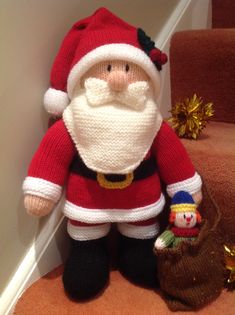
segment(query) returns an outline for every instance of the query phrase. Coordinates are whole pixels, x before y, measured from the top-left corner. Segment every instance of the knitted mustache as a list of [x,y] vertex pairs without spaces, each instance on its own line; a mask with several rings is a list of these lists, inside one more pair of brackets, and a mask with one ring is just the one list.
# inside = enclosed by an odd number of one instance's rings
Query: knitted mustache
[[140,81],[129,84],[127,88],[123,91],[119,92],[112,91],[109,86],[107,82],[103,80],[95,78],[89,78],[84,82],[86,92],[86,96],[89,103],[93,106],[97,106],[106,104],[113,101],[117,101],[123,104],[136,110],[141,110],[146,101],[147,92],[149,89],[149,83],[145,81]]

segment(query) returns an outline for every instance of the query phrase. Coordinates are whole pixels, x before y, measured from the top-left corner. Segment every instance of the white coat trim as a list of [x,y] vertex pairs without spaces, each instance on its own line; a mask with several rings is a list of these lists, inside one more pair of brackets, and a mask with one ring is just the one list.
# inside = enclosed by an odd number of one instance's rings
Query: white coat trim
[[138,48],[128,44],[109,44],[98,47],[88,53],[83,57],[74,65],[69,74],[67,84],[67,89],[70,100],[73,96],[73,91],[75,86],[79,81],[84,74],[94,65],[102,61],[109,60],[125,60],[136,64],[143,68],[150,78],[154,87],[156,98],[159,94],[161,81],[159,72],[154,64],[144,51]]
[[92,240],[104,237],[105,236],[108,234],[111,227],[111,224],[106,224],[90,226],[76,226],[72,224],[68,221],[67,228],[68,233],[72,239],[81,241]]
[[149,219],[156,216],[163,210],[165,202],[165,197],[161,194],[160,198],[155,203],[142,207],[130,209],[89,209],[78,206],[68,201],[65,202],[64,212],[65,216],[71,219],[76,220],[87,223],[95,223],[118,222],[135,222]]
[[172,197],[173,197],[176,192],[181,191],[186,191],[191,194],[193,194],[199,191],[200,191],[202,184],[201,178],[199,174],[196,172],[195,171],[195,175],[192,177],[186,180],[175,183],[167,186],[167,192],[171,198]]
[[39,178],[27,176],[23,183],[23,190],[24,194],[28,194],[37,196],[52,200],[52,201],[56,202],[60,199],[62,192],[62,187],[49,181]]
[[138,226],[125,223],[120,223],[118,224],[118,228],[119,232],[123,235],[131,238],[142,239],[147,239],[155,237],[159,232],[160,229],[159,224],[157,221],[155,224],[146,226]]

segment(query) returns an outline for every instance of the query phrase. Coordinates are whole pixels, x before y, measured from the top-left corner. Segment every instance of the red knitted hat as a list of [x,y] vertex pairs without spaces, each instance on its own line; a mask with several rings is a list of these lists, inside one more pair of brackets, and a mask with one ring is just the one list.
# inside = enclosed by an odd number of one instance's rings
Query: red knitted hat
[[105,60],[125,60],[136,64],[143,68],[150,78],[154,86],[156,95],[159,95],[160,83],[160,78],[159,71],[161,67],[167,60],[166,55],[161,52],[144,32],[143,30],[134,27],[128,24],[104,8],[99,8],[93,15],[74,24],[66,36],[56,57],[52,68],[50,81],[51,86],[47,91],[44,98],[45,109],[51,114],[57,116],[61,115],[72,97],[74,87],[89,68],[98,63]]

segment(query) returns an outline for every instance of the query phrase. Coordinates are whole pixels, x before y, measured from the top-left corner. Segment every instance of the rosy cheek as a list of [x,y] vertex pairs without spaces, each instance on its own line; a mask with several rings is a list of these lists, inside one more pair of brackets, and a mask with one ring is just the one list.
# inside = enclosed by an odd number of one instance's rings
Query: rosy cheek
[[107,80],[108,76],[108,75],[107,71],[105,71],[101,73],[97,73],[95,76],[95,77],[100,79],[103,80]]
[[144,72],[136,70],[137,69],[134,69],[128,73],[128,82],[129,84],[132,83],[139,81],[147,81],[147,82],[149,81],[149,77]]
[[185,219],[184,221],[184,218],[181,218],[179,219],[180,223],[184,223]]

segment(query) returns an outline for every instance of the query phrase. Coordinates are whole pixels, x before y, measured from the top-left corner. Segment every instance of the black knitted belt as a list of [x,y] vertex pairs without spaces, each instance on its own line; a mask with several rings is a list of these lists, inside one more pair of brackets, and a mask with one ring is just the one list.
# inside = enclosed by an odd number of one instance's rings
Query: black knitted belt
[[154,158],[150,158],[143,161],[142,162],[134,171],[126,175],[118,174],[101,174],[96,172],[92,170],[87,167],[79,156],[77,156],[73,161],[71,164],[70,168],[71,172],[75,173],[83,177],[94,180],[98,180],[99,182],[99,177],[103,177],[107,181],[113,183],[118,183],[125,182],[127,178],[131,174],[132,179],[131,182],[134,181],[141,180],[147,178],[151,176],[155,173],[157,172],[157,166],[155,161]]

